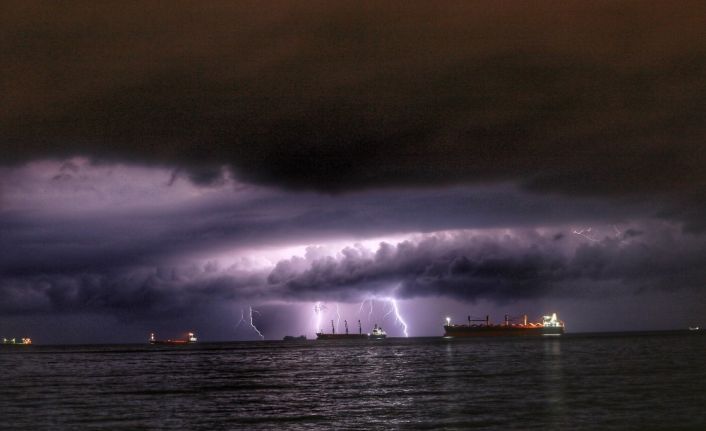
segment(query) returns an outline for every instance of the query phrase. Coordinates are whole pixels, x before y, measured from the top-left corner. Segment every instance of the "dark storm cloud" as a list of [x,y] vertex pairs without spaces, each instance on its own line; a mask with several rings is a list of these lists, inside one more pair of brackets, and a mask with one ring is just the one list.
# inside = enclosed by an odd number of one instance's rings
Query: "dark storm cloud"
[[6,277],[0,281],[0,294],[4,299],[0,309],[5,314],[37,312],[106,312],[124,318],[148,319],[158,315],[175,316],[199,312],[227,302],[244,303],[275,301],[333,301],[354,302],[365,298],[394,296],[399,299],[443,297],[467,301],[486,300],[503,303],[526,299],[607,297],[649,291],[699,290],[706,273],[706,245],[701,237],[684,238],[678,229],[660,229],[647,235],[607,235],[594,242],[574,235],[571,245],[556,241],[554,233],[542,233],[532,230],[476,234],[469,232],[455,232],[427,235],[393,244],[383,242],[373,251],[357,244],[343,249],[333,256],[319,248],[310,247],[305,255],[281,260],[272,268],[252,268],[243,263],[221,268],[214,262],[131,269]]
[[[0,311],[6,314],[103,312],[124,319],[206,313],[218,304],[284,300],[293,302],[323,300],[352,301],[367,296],[395,295],[404,298],[439,296],[464,300],[483,299],[505,301],[558,295],[570,298],[610,286],[620,290],[663,289],[694,286],[704,278],[702,256],[706,255],[703,235],[683,231],[678,224],[658,220],[659,213],[640,203],[611,205],[594,198],[579,197],[565,202],[560,196],[528,194],[510,185],[369,191],[334,196],[243,185],[227,178],[224,185],[204,188],[193,184],[171,170],[119,165],[95,165],[82,158],[66,161],[33,163],[23,167],[0,170],[6,199],[0,214]],[[282,260],[296,251],[277,254],[278,248],[311,244],[346,243],[393,236],[414,239],[397,243],[390,239],[379,246],[351,246],[331,255],[331,248],[309,248],[306,255]],[[654,218],[639,218],[651,213]]]
[[4,8],[0,22],[1,75],[0,128],[4,162],[77,154],[184,168],[197,184],[218,181],[223,164],[233,169],[239,178],[284,187],[336,191],[374,187],[504,180],[516,181],[536,190],[601,195],[630,195],[663,199],[666,194],[689,209],[689,194],[706,185],[705,119],[706,9],[703,2],[548,2],[537,4],[507,2],[409,3],[249,2],[156,6],[83,3],[57,4],[19,2]]
[[349,239],[454,229],[565,225],[569,223],[619,223],[635,215],[649,213],[643,205],[610,206],[592,199],[575,199],[566,203],[555,197],[526,194],[509,185],[415,190],[389,190],[333,196],[310,193],[296,193],[230,184],[206,190],[178,180],[169,171],[129,167],[97,167],[86,163],[49,163],[53,168],[39,167],[5,171],[6,211],[0,211],[0,264],[6,277],[38,274],[115,271],[142,266],[153,267],[203,254],[209,256],[247,252],[253,248],[327,242],[332,238]]
[[692,241],[680,238],[678,233],[664,231],[647,241],[641,241],[629,235],[619,235],[581,244],[574,249],[556,246],[553,235],[541,235],[531,232],[492,237],[465,234],[433,235],[416,242],[407,241],[394,245],[383,243],[375,253],[353,248],[344,249],[338,258],[328,257],[307,260],[299,257],[279,262],[268,277],[268,283],[279,286],[282,296],[308,300],[327,299],[344,300],[359,299],[371,295],[407,298],[441,296],[464,300],[490,299],[502,302],[550,296],[569,297],[590,296],[604,291],[607,286],[615,290],[612,294],[650,289],[699,289],[706,274],[704,269],[706,246],[702,241]]
[[66,272],[59,274],[27,275],[20,277],[4,277],[0,282],[0,294],[3,298],[0,311],[5,314],[46,312],[54,313],[107,312],[123,318],[144,318],[164,315],[171,316],[203,312],[224,301],[233,301],[244,298],[252,299],[259,296],[256,290],[264,285],[265,273],[260,271],[244,271],[236,267],[221,269],[211,263],[202,266],[190,265],[181,266],[123,269],[119,272],[98,269],[91,272]]

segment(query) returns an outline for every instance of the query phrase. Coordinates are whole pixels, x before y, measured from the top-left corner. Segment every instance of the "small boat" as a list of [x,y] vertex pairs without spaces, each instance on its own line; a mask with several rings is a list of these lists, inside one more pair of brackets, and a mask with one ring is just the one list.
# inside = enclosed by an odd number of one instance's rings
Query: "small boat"
[[153,333],[150,334],[149,343],[153,345],[181,345],[192,344],[197,342],[197,338],[193,332],[189,332],[186,338],[179,339],[175,339],[159,340],[155,338],[155,334]]
[[378,326],[376,323],[370,335],[369,333],[369,339],[374,340],[376,340],[385,339],[387,335],[383,328]]

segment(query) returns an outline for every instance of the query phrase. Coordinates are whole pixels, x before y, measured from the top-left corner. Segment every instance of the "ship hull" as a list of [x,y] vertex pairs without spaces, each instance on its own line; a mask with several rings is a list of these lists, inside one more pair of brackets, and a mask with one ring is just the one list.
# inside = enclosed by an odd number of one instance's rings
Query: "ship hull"
[[16,339],[2,339],[4,340],[0,340],[0,345],[11,345],[24,346],[31,345],[32,343],[33,342],[29,339],[21,339],[17,342]]
[[559,336],[564,334],[564,327],[547,327],[537,326],[531,327],[519,325],[517,326],[479,326],[457,325],[444,325],[445,332],[444,337],[472,337],[495,336]]
[[191,342],[187,340],[153,340],[149,342],[152,345],[171,345],[169,346],[182,345],[193,344],[196,342]]
[[367,334],[331,334],[317,333],[317,340],[361,340],[369,338]]

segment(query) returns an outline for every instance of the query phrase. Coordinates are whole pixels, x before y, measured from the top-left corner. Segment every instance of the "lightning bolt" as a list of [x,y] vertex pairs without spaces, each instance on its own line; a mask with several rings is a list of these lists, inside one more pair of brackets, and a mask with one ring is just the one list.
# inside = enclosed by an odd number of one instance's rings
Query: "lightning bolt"
[[591,241],[598,242],[598,240],[594,238],[589,235],[591,232],[591,227],[588,227],[588,228],[576,230],[573,230],[573,233],[577,235],[581,236]]
[[236,324],[235,329],[236,331],[240,325],[240,324],[244,322],[244,311],[241,307],[241,317],[238,323]]
[[253,312],[260,314],[258,310],[253,310],[251,306],[249,306],[249,323],[250,325],[263,340],[264,340],[264,336],[263,335],[254,324],[253,319]]
[[388,311],[383,315],[383,319],[384,319],[394,311],[393,307],[391,306],[390,306]]
[[336,329],[340,334],[340,322],[341,318],[339,309],[339,305],[340,304],[336,303],[336,312],[337,318]]
[[360,305],[358,313],[359,316],[362,313],[363,309],[364,306],[366,301],[368,300],[366,299],[367,300],[363,300]]
[[315,333],[317,333],[321,332],[321,312],[324,307],[323,307],[322,303],[317,301],[314,305],[313,310],[314,310],[315,318]]
[[368,324],[370,324],[372,316],[373,310],[373,299],[371,298],[367,298],[362,301],[359,308],[358,315],[361,315],[363,311],[364,305],[365,307],[366,302],[369,302],[369,306],[368,319]]
[[406,338],[407,337],[409,336],[407,331],[408,327],[406,323],[403,319],[400,313],[397,303],[396,299],[389,297],[391,298],[387,298],[387,299],[391,305],[393,310],[396,317],[396,322],[399,322],[403,327],[403,332]]

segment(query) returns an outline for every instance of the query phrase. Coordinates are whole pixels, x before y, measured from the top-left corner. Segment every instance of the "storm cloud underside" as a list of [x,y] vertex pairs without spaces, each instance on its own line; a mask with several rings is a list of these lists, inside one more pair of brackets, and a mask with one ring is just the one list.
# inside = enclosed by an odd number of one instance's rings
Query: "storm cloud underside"
[[546,2],[531,5],[495,2],[350,4],[287,1],[271,5],[247,2],[172,7],[81,3],[53,5],[18,2],[3,9],[0,22],[0,234],[0,323],[17,324],[29,315],[38,329],[57,318],[90,315],[110,316],[120,322],[202,322],[211,314],[233,326],[249,303],[269,307],[329,300],[347,303],[392,295],[405,300],[539,304],[550,297],[577,303],[627,295],[637,301],[648,291],[682,296],[670,306],[678,312],[687,301],[694,319],[705,312],[706,214],[706,34],[703,2]]

